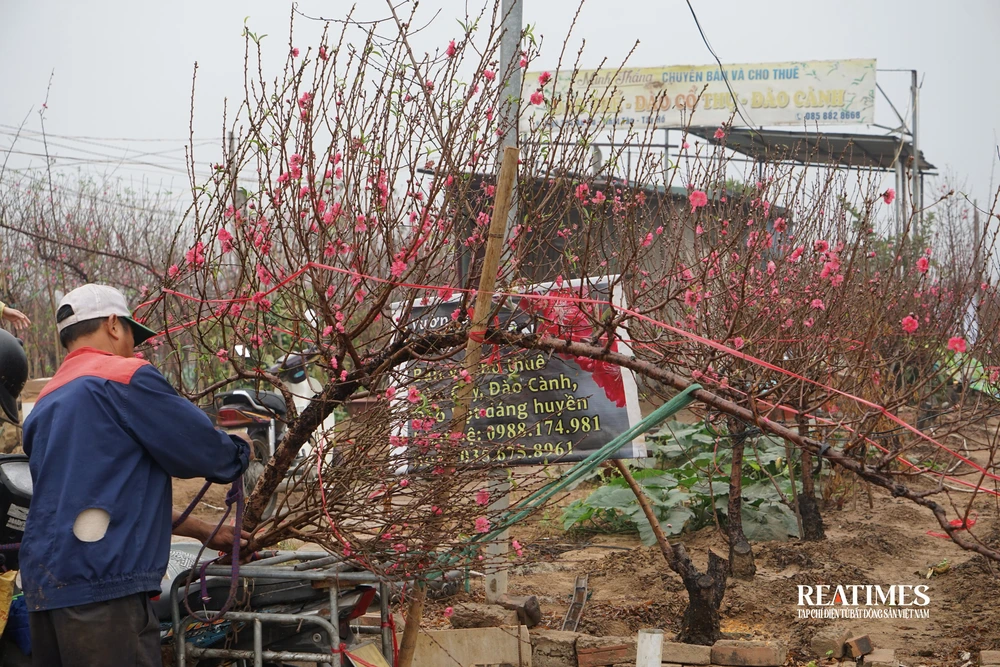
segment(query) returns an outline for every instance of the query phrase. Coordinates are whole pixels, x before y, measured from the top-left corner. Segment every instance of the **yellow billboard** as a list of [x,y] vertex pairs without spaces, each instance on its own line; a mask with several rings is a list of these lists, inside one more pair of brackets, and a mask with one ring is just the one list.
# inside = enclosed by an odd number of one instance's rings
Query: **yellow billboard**
[[837,60],[701,66],[678,66],[654,68],[624,68],[620,70],[582,70],[553,73],[533,72],[525,74],[522,122],[537,125],[547,120],[557,125],[593,119],[613,127],[629,126],[663,128],[694,126],[718,126],[732,121],[733,125],[742,126],[869,124],[874,122],[876,63],[874,59]]

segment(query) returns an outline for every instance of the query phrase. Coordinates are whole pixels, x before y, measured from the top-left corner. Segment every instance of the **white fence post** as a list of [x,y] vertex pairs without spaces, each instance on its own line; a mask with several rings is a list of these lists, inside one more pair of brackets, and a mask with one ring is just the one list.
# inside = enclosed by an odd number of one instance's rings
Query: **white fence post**
[[636,667],[660,667],[662,654],[663,640],[663,629],[641,629],[638,634],[637,649]]

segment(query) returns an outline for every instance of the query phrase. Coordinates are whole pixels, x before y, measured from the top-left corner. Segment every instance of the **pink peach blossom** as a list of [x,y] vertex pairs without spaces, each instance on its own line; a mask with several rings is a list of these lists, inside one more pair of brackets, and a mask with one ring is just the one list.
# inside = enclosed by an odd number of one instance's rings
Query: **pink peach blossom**
[[689,201],[693,209],[705,206],[708,200],[706,193],[700,190],[693,190],[689,196]]

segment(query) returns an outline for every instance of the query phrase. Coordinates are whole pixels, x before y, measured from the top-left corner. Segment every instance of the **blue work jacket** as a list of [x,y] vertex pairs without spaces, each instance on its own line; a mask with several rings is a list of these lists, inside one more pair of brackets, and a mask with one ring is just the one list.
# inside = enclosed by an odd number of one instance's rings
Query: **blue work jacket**
[[[76,606],[158,590],[168,562],[172,519],[171,478],[204,478],[224,484],[239,477],[248,465],[249,449],[244,440],[215,429],[207,415],[178,394],[150,363],[85,347],[71,352],[44,389],[24,424],[24,444],[33,481],[33,493],[19,556],[22,584],[29,612]],[[84,510],[104,510],[108,520],[106,532],[95,541],[83,541],[74,531],[74,524]]]

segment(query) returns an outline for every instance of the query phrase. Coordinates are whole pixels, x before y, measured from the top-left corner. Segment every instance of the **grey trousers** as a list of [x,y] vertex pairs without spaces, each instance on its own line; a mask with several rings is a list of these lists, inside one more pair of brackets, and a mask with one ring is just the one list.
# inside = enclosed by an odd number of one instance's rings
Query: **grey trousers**
[[32,648],[32,664],[36,667],[162,667],[160,648],[159,624],[147,594],[138,594],[114,600],[46,611],[29,613]]

